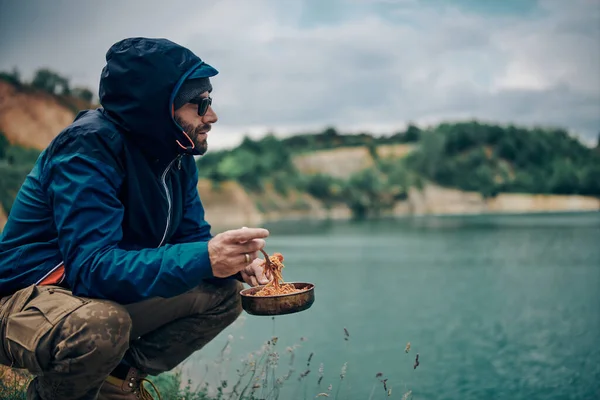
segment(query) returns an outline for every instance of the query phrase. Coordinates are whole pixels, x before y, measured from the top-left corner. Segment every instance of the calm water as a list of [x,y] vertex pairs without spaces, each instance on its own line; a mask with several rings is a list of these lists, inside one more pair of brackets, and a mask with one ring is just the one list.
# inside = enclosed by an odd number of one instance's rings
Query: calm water
[[[299,344],[295,351],[295,371],[279,398],[294,399],[313,398],[332,384],[331,398],[335,398],[343,364],[348,363],[338,399],[400,398],[409,389],[415,399],[600,399],[600,212],[575,215],[527,216],[434,217],[364,222],[270,224],[271,236],[267,245],[268,252],[281,251],[285,257],[285,281],[308,281],[316,284],[316,301],[312,308],[302,313],[274,318],[244,315],[206,348],[192,357],[185,370],[196,381],[216,381],[219,371],[228,371],[230,380],[241,365],[241,360],[275,334],[280,355],[276,376],[286,375],[290,358],[285,347]],[[216,366],[210,361],[223,348],[230,334],[232,338],[231,349],[225,352],[230,361]],[[376,377],[380,371],[393,391],[389,397]],[[298,375],[307,369],[307,359],[312,351],[310,374],[299,383]],[[316,386],[321,362],[325,373],[321,385]],[[413,370],[416,352],[421,364]],[[350,334],[349,341],[344,340],[344,326]],[[407,342],[412,342],[409,354],[404,352]]]

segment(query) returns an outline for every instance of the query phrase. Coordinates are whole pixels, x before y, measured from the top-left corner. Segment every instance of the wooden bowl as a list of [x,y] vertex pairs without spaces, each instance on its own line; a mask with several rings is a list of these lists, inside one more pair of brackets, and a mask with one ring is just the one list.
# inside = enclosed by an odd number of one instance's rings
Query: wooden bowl
[[303,282],[286,282],[286,284],[291,284],[297,289],[302,289],[299,292],[288,294],[269,296],[254,296],[252,295],[262,289],[264,285],[249,288],[245,289],[240,292],[243,308],[248,314],[255,315],[266,315],[268,316],[290,314],[300,312],[310,308],[314,302],[314,284]]

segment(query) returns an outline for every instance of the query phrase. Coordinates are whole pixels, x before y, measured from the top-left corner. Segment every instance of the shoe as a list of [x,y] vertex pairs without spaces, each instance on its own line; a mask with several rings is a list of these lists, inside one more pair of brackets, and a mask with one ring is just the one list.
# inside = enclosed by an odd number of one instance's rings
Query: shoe
[[160,394],[157,388],[150,380],[146,379],[147,374],[143,374],[135,368],[130,368],[125,379],[120,379],[114,376],[110,375],[106,378],[99,392],[98,400],[156,400],[144,386],[144,382],[148,382],[152,387],[157,395],[159,400],[161,400]]

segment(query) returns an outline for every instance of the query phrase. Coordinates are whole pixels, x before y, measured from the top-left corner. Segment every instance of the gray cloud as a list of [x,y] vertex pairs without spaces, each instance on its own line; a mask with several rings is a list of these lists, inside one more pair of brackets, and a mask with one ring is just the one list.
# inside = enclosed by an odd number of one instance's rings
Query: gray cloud
[[[262,0],[250,2],[224,1],[181,1],[175,6],[152,0],[79,5],[64,2],[37,15],[39,30],[1,45],[0,69],[8,69],[14,64],[29,72],[41,65],[48,65],[71,76],[73,80],[96,88],[106,48],[124,36],[140,35],[169,37],[189,47],[221,71],[213,82],[215,105],[221,119],[213,131],[212,143],[218,146],[234,144],[243,133],[273,130],[283,133],[334,125],[344,130],[389,131],[403,127],[407,122],[434,123],[444,119],[479,118],[497,122],[562,126],[589,140],[596,139],[600,124],[600,3],[593,0],[542,0],[534,11],[525,15],[506,13],[495,15],[476,13],[457,6],[433,7],[409,0],[370,2],[351,0],[335,3],[344,5],[346,11],[336,17],[335,10],[320,10],[317,3],[306,1],[290,3]],[[20,29],[15,25],[1,30],[14,36]],[[68,21],[74,21],[70,29],[61,29]]]

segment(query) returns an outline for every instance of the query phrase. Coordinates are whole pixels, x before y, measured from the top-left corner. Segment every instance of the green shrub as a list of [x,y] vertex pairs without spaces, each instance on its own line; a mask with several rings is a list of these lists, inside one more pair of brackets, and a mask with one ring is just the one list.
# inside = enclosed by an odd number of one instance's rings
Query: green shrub
[[5,158],[8,150],[10,146],[10,144],[4,133],[0,130],[0,160]]

